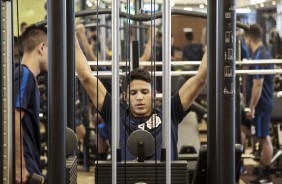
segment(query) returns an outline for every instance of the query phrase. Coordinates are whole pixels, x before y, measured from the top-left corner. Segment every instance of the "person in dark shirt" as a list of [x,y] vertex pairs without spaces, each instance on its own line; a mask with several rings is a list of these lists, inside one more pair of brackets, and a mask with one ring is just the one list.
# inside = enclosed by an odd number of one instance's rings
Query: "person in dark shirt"
[[[161,108],[152,109],[153,92],[150,75],[146,70],[137,68],[133,70],[129,75],[127,82],[126,89],[124,93],[124,98],[128,104],[128,108],[125,108],[123,104],[121,104],[120,123],[120,146],[122,153],[122,160],[131,160],[136,159],[129,151],[126,144],[126,140],[131,133],[136,130],[148,130],[156,139],[156,152],[149,155],[146,159],[160,159],[162,143],[162,115]],[[192,103],[206,83],[207,67],[206,61],[207,59],[206,54],[203,58],[197,74],[189,79],[181,88],[176,95],[173,96],[171,100],[171,134],[172,138],[171,145],[171,159],[176,160],[178,157],[177,151],[178,129],[178,125],[188,112]],[[85,88],[93,103],[104,120],[107,124],[111,125],[112,121],[111,111],[112,113],[112,98],[103,85],[96,77],[92,75],[90,68],[77,40],[76,41],[76,70],[80,81],[84,88]],[[154,118],[155,124],[151,123]]]
[[20,66],[15,69],[14,100],[15,98],[15,142],[16,158],[15,162],[16,166],[16,183],[26,183],[28,179],[28,176],[34,173],[42,175],[40,160],[40,133],[39,126],[40,96],[36,78],[38,74],[44,71],[47,71],[48,65],[47,31],[45,27],[39,28],[33,28],[31,27],[26,29],[22,36],[23,55]]
[[[271,112],[272,112],[273,96],[273,75],[247,75],[246,82],[246,104],[249,108],[249,112],[247,112],[247,119],[251,121],[251,127],[245,127],[245,131],[249,131],[253,135],[257,137],[257,139],[262,147],[262,163],[265,167],[264,174],[257,179],[249,183],[266,183],[270,184],[272,183],[269,170],[273,153],[273,148],[271,140],[269,135]],[[252,53],[252,59],[256,60],[263,59],[272,59],[271,54],[263,44],[262,39],[262,28],[258,24],[250,25],[250,29],[246,31],[245,36],[246,45]],[[266,64],[264,65],[253,65],[249,66],[249,69],[272,69],[275,67],[271,64]]]
[[187,45],[184,46],[183,51],[183,60],[186,61],[200,61],[202,59],[204,52],[204,47],[203,45],[199,43],[195,43],[194,38],[194,36],[192,30],[187,32],[186,31],[185,36],[187,41]]

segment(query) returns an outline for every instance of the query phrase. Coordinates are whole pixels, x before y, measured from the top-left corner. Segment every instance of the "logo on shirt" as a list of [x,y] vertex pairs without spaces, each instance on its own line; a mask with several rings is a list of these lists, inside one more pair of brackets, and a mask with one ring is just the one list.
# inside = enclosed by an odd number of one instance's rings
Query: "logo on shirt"
[[146,121],[146,122],[139,125],[138,126],[139,129],[144,130],[148,130],[148,129],[150,130],[156,128],[160,126],[162,122],[160,118],[156,115],[158,114],[153,114],[150,118],[150,119]]

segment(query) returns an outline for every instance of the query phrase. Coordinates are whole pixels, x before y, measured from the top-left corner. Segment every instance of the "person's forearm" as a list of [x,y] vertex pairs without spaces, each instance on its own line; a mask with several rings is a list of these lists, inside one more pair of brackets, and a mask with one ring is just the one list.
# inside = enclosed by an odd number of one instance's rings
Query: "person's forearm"
[[180,98],[183,109],[185,111],[190,107],[192,103],[198,95],[206,83],[207,69],[207,58],[206,53],[202,59],[202,62],[200,66],[197,74],[186,81],[182,87],[180,88],[179,93]]
[[207,75],[207,52],[206,52],[203,57],[202,60],[202,61],[199,67],[198,72],[196,75],[196,77],[199,81],[200,82],[204,84],[206,83]]
[[139,60],[142,61],[147,61],[151,60],[152,54],[152,48],[153,50],[152,46],[154,47],[154,45],[152,45],[152,41],[153,43],[154,41],[155,35],[157,31],[157,27],[156,29],[155,27],[153,31],[151,27],[149,32],[148,30],[148,40],[145,46],[144,52],[142,56],[141,56]]
[[90,60],[94,61],[98,59],[97,58],[93,52],[92,48],[88,41],[86,36],[85,33],[79,33],[79,35],[81,39],[82,43],[86,53],[86,57]]
[[91,70],[87,62],[87,60],[82,51],[77,40],[76,40],[75,44],[75,48],[76,54],[75,53],[76,59],[76,69],[78,76],[80,76],[84,73],[86,72],[87,73],[91,72]]
[[77,38],[76,41],[76,47],[75,45],[76,53],[75,55],[76,59],[76,71],[78,75],[78,77],[82,85],[83,86],[90,97],[95,107],[100,111],[102,107],[106,93],[107,92],[100,80],[99,80],[94,76],[92,74],[91,70],[85,57],[78,43]]
[[252,88],[252,93],[250,102],[249,107],[249,108],[254,109],[255,109],[256,106],[261,96],[262,88],[261,86],[254,85]]
[[20,166],[22,168],[26,167],[25,166],[24,152],[23,141],[23,133],[20,120],[17,118],[16,117],[15,130],[15,142],[16,156],[15,154],[16,158],[16,166]]

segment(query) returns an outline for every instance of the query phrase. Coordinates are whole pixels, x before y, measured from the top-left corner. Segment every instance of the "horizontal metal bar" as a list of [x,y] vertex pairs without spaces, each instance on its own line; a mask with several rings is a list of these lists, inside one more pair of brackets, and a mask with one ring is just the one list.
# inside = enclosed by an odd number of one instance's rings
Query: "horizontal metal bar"
[[[235,70],[236,75],[246,74],[253,75],[265,75],[278,74],[282,74],[282,69],[266,69],[264,70]],[[171,71],[171,76],[189,76],[196,75],[198,71]],[[108,78],[112,77],[112,72],[110,71],[98,71],[98,75],[99,77]],[[162,76],[163,72],[161,71],[156,71],[151,75],[158,76]],[[120,72],[119,75],[124,77],[127,74],[124,72]],[[97,71],[93,71],[92,73],[95,77],[97,75]]]
[[[157,19],[163,18],[162,17],[162,12],[156,12],[153,17],[149,14],[143,14],[131,15],[133,14],[127,15],[126,13],[122,12],[119,13],[120,17],[124,18],[128,18],[135,21],[149,21],[153,19],[154,17]],[[101,15],[106,14],[111,15],[111,9],[98,9],[98,11],[95,9],[91,9],[93,10],[83,10],[75,13],[75,17],[81,17],[93,15]],[[182,10],[178,9],[172,9],[171,12],[172,15],[179,15],[196,17],[205,19],[207,18],[207,14],[206,13],[191,11]],[[249,29],[249,25],[245,24],[241,22],[237,21],[236,23],[237,27],[244,29]],[[47,25],[47,20],[42,20],[42,21],[35,23],[33,26],[39,27]]]
[[235,71],[237,75],[238,74],[242,74],[257,75],[265,75],[278,74],[282,74],[282,69],[266,69],[264,70],[237,70]]
[[[104,27],[108,29],[112,29],[112,26],[104,25],[106,24],[101,24],[97,25],[97,23],[92,23],[88,24],[85,24],[84,26],[85,28],[100,27]],[[146,26],[140,26],[136,25],[132,24],[134,25],[130,25],[130,28],[135,29],[143,29],[147,30],[150,28]],[[118,29],[122,30],[129,29],[126,27],[121,27]]]
[[266,59],[262,60],[250,60],[236,61],[236,65],[263,65],[267,64],[265,65],[272,64],[282,64],[282,59]]
[[[252,60],[236,61],[236,65],[256,65],[275,64],[282,64],[282,59],[267,59],[263,60]],[[173,61],[172,60],[171,65],[174,66],[193,65],[200,65],[201,63],[201,61]],[[157,61],[153,63],[150,61],[142,61],[138,64],[141,66],[151,66],[152,64],[157,66],[161,66],[162,65],[162,61]],[[111,66],[113,62],[109,61],[99,61],[98,64],[100,66]],[[97,61],[88,61],[88,64],[92,66],[96,66],[97,65]],[[124,62],[120,62],[119,66],[126,66],[126,62],[122,61]]]

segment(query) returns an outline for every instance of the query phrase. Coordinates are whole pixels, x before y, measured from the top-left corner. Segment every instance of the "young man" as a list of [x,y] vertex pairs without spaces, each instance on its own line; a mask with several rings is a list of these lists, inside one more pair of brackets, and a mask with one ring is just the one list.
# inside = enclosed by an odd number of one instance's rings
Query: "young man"
[[[123,160],[130,160],[137,159],[128,151],[126,143],[128,136],[134,131],[138,129],[144,129],[148,131],[156,137],[157,149],[156,153],[149,156],[145,159],[160,159],[162,143],[162,114],[161,109],[152,109],[152,100],[154,97],[154,92],[151,85],[151,77],[149,73],[142,69],[135,69],[130,73],[130,77],[127,78],[127,87],[124,95],[129,107],[127,110],[123,105],[121,105],[120,130],[120,147],[122,152],[121,155]],[[189,108],[192,103],[206,83],[206,55],[204,55],[202,63],[199,68],[198,74],[189,79],[182,87],[177,94],[173,96],[171,102],[172,106],[171,111],[172,118],[171,123],[172,128],[171,132],[172,138],[172,155],[171,159],[175,160],[178,158],[177,149],[178,129],[178,125],[189,111]],[[86,90],[93,103],[106,123],[111,125],[112,119],[111,113],[112,109],[112,98],[103,85],[97,78],[92,75],[86,59],[82,52],[77,40],[76,43],[76,69],[79,79]],[[154,116],[156,119],[156,125],[154,126],[150,123]]]
[[[270,121],[272,109],[273,93],[273,75],[247,75],[246,84],[246,103],[250,110],[247,114],[247,118],[251,121],[251,125],[249,126],[244,125],[242,129],[244,133],[255,135],[262,147],[262,163],[265,167],[264,173],[261,177],[249,183],[264,184],[272,184],[269,170],[272,157],[273,153],[273,148],[271,140],[269,135]],[[258,24],[250,25],[250,29],[246,31],[245,38],[246,44],[252,53],[252,59],[258,60],[261,59],[270,59],[272,58],[270,53],[262,43],[262,28]],[[273,69],[273,65],[253,65],[248,68],[252,69]]]
[[48,29],[41,27],[43,28],[27,28],[22,36],[23,56],[19,67],[15,69],[15,84],[14,88],[15,92],[15,125],[16,161],[16,183],[27,183],[28,176],[34,173],[42,175],[40,163],[40,139],[39,122],[40,100],[39,91],[36,78],[39,73],[47,70],[48,66],[47,30]]

